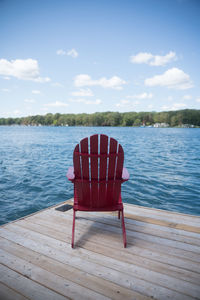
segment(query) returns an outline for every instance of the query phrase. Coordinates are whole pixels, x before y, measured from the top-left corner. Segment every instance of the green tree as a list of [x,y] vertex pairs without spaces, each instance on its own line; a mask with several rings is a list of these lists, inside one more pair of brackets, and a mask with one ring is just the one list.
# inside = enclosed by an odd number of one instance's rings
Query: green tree
[[141,125],[141,120],[140,119],[136,119],[134,122],[134,125],[137,126]]

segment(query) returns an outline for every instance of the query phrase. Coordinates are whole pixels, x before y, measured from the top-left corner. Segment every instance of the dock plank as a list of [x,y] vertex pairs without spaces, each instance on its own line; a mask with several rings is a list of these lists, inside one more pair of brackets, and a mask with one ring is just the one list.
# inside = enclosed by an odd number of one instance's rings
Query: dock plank
[[15,290],[29,299],[34,300],[42,300],[40,299],[49,300],[63,300],[70,299],[56,293],[50,289],[47,288],[18,273],[19,272],[16,272],[4,265],[0,264],[0,271],[1,277],[0,282]]
[[[0,263],[5,265],[23,276],[32,280],[48,288],[53,290],[58,293],[58,295],[66,296],[66,295],[70,298],[90,300],[96,299],[99,300],[105,300],[110,299],[89,289],[81,286],[54,273],[48,271],[44,269],[40,266],[37,266],[20,257],[10,253],[4,250],[0,250]],[[26,256],[26,251],[24,251],[24,259]]]
[[[143,233],[162,237],[166,237],[166,238],[183,242],[200,246],[200,234],[196,233],[193,233],[169,227],[161,226],[153,224],[149,224],[146,227],[146,223],[126,218],[126,229]],[[94,214],[86,213],[85,215],[81,215],[82,218],[94,221],[97,221],[104,224],[108,224],[113,225],[117,227],[121,227],[121,224],[116,217],[117,216],[108,216],[106,217],[105,215],[99,216],[99,214],[95,213]]]
[[[143,265],[146,257],[148,262],[153,260],[153,266],[155,267],[157,262],[158,264],[162,263],[161,266],[162,271],[165,263],[168,268],[176,266],[189,270],[200,271],[200,264],[192,261],[188,259],[180,259],[180,257],[169,255],[164,254],[157,252],[150,251],[146,249],[133,245],[129,246],[126,250],[121,247],[121,241],[119,241],[113,245],[110,245],[111,251],[110,250],[108,256],[114,252],[120,253],[121,259],[127,261],[127,257],[133,261],[137,256],[137,261],[141,261],[141,265]],[[56,224],[56,221],[53,222],[37,218],[35,218],[34,221],[28,220],[24,223],[18,224],[24,227],[49,236],[54,237],[56,236],[60,240],[65,241],[69,243],[71,242],[71,228],[65,224],[64,225]],[[82,226],[79,229],[77,225],[77,235],[81,237],[81,241],[77,243],[85,249],[85,243],[89,241],[93,245],[98,245],[97,249],[104,248],[106,252],[108,242],[104,242],[97,236],[92,236],[91,240],[91,234],[89,233],[83,235]],[[112,238],[109,234],[109,239],[113,242]]]
[[[4,295],[4,299],[50,299],[118,299],[164,299],[200,299],[200,226],[199,217],[125,204],[125,211],[128,247],[123,249],[120,220],[118,220],[115,213],[96,213],[78,212],[76,224],[75,243],[75,249],[71,249],[71,239],[72,209],[65,212],[54,210],[63,203],[15,221],[0,227],[0,270],[2,275],[0,279],[0,296]],[[64,203],[70,204],[71,200]]]
[[[157,299],[168,299],[173,297],[173,299],[187,299],[188,296],[166,288],[158,285],[159,284],[153,284],[147,281],[139,279],[136,277],[125,273],[120,271],[120,272],[112,268],[105,267],[104,265],[100,265],[91,261],[88,264],[88,260],[83,259],[80,254],[78,255],[71,255],[66,253],[67,247],[62,246],[65,249],[60,250],[52,244],[52,238],[50,245],[47,245],[47,241],[45,241],[46,254],[50,255],[52,259],[53,257],[60,261],[61,261],[65,264],[69,264],[86,272],[88,272],[93,275],[115,283],[125,288],[133,290],[144,295],[143,297],[147,296],[156,298]],[[39,242],[37,244],[37,249],[40,243],[39,234],[38,235]]]
[[19,244],[13,242],[3,238],[2,243],[2,249],[4,249],[8,252],[16,255],[17,257],[24,258],[24,253],[26,253],[25,259],[34,264],[38,266],[41,266],[48,271],[56,274],[64,278],[69,280],[95,291],[112,299],[122,300],[123,298],[128,299],[144,299],[143,296],[138,294],[133,291],[125,289],[123,287],[113,284],[112,283],[94,276],[92,276],[88,273],[80,270],[68,264],[66,269],[66,265],[59,261],[54,259],[49,256],[41,254],[26,247],[24,247]]
[[28,298],[18,293],[14,290],[12,289],[0,282],[0,297],[1,297],[0,299],[7,300],[28,300]]
[[[168,288],[174,290],[178,292],[187,294],[187,291],[190,290],[190,292],[193,297],[197,297],[200,291],[200,289],[198,285],[193,284],[186,282],[181,281],[177,278],[166,275],[147,269],[143,267],[132,264],[126,263],[106,256],[106,253],[103,255],[86,250],[81,249],[78,253],[78,257],[82,257],[80,258],[85,260],[83,261],[88,261],[88,264],[92,262],[103,266],[108,267],[112,270],[113,269],[127,274],[133,277],[135,276],[140,279],[143,279],[152,283],[167,287]],[[62,249],[67,253],[68,248],[65,247],[64,243]],[[43,233],[43,227],[41,227],[40,233]],[[53,238],[55,235],[53,233]],[[59,237],[56,235],[57,239]],[[55,244],[55,248],[57,247]],[[69,254],[70,256],[70,251]],[[72,259],[71,262],[72,264]]]
[[[168,254],[176,255],[179,257],[184,257],[196,262],[200,262],[200,256],[199,247],[197,247],[196,251],[188,251],[182,248],[187,248],[187,245],[179,244],[183,247],[176,248],[177,244],[172,242],[169,244],[170,241],[162,239],[157,239],[152,235],[148,235],[133,236],[133,233],[129,234],[130,233],[127,229],[128,245],[141,246],[145,248],[156,250],[162,252],[162,251]],[[121,241],[121,228],[116,228],[112,226],[106,226],[106,227],[101,224],[97,222],[91,222],[78,217],[77,222],[76,230],[81,230],[79,231],[85,232],[85,235],[81,235],[81,239],[87,235],[94,238],[98,234],[99,238],[101,236],[104,238],[100,241],[104,242],[112,240],[112,243],[120,242],[122,248]],[[54,211],[47,213],[52,216],[48,218],[53,222],[57,222],[60,226],[62,224],[67,227],[71,227],[71,217],[68,215],[65,216],[64,214],[59,215]],[[40,217],[46,219],[45,214]],[[190,249],[192,249],[192,245],[189,245]],[[164,240],[165,245],[162,244]],[[33,218],[39,217],[38,215]],[[90,223],[90,225],[87,224]]]
[[[168,240],[174,240],[172,241],[182,242],[187,244],[196,246],[200,247],[200,240],[195,237],[187,236],[184,235],[185,230],[181,235],[174,232],[173,231],[173,230],[169,231],[163,230],[163,227],[159,229],[155,229],[153,230],[148,227],[144,225],[143,226],[133,225],[135,226],[126,223],[126,227],[127,233],[129,230],[137,235],[142,237],[145,234],[149,236],[161,238],[164,238]],[[115,219],[103,218],[100,216],[95,218],[94,216],[90,216],[89,213],[84,214],[81,214],[81,218],[83,218],[87,224],[92,224],[90,223],[96,221],[99,223],[113,226],[119,228],[121,228],[121,222]],[[197,253],[199,253],[199,248],[197,248]],[[145,240],[147,240],[146,237]],[[200,239],[200,234],[199,237]]]
[[127,203],[125,207],[125,211],[127,211],[127,213],[132,213],[132,211],[135,215],[136,213],[141,216],[150,216],[150,215],[154,218],[156,218],[163,219],[167,221],[172,220],[179,223],[185,223],[193,225],[195,224],[196,226],[200,227],[200,221],[198,216],[180,213],[164,210],[140,206],[129,204]]

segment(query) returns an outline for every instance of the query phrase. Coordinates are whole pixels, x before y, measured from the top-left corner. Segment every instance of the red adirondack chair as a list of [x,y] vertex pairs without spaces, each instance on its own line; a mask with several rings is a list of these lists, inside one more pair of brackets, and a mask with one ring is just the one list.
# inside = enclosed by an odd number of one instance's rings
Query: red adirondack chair
[[69,167],[67,174],[67,178],[74,183],[74,196],[73,215],[72,238],[71,246],[74,248],[74,239],[75,223],[76,211],[118,211],[118,218],[120,218],[120,211],[122,215],[122,226],[124,246],[126,248],[126,233],[124,220],[123,205],[121,197],[121,184],[129,179],[129,174],[126,168],[123,168],[124,154],[122,146],[114,139],[102,134],[98,135],[96,134],[89,138],[85,138],[74,148],[73,159],[74,167]]

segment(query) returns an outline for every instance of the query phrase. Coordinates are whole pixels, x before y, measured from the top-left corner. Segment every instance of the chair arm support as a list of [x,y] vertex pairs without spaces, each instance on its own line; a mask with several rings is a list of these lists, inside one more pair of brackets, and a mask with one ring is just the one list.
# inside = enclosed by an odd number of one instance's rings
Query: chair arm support
[[75,167],[70,166],[68,169],[66,176],[68,179],[68,180],[73,181],[75,179],[74,168]]
[[124,167],[122,173],[122,179],[123,181],[127,181],[129,178],[129,174],[128,170]]

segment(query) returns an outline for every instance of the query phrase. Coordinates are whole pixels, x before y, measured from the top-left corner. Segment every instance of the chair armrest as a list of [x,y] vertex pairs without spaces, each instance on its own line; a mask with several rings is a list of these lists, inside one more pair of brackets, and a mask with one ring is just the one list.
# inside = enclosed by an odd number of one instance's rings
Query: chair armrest
[[122,179],[123,181],[127,181],[129,178],[129,174],[128,170],[124,167],[122,173]]
[[75,179],[74,168],[75,167],[70,166],[68,169],[66,176],[68,179],[68,180],[73,181]]

